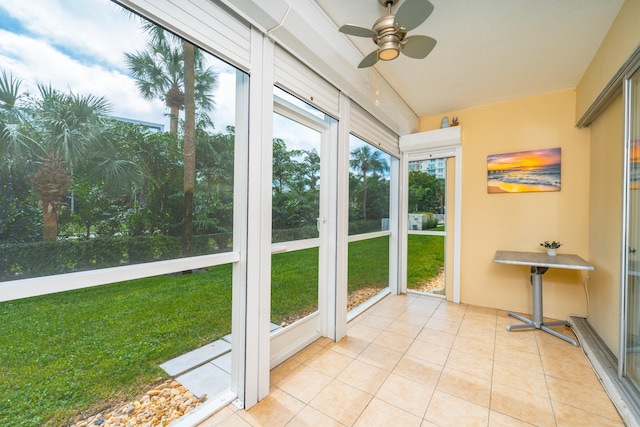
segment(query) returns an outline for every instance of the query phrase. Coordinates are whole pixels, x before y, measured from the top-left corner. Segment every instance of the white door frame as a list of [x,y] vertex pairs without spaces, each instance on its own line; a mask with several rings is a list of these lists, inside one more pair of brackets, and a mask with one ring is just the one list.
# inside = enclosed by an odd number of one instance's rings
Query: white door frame
[[399,285],[400,292],[407,293],[407,261],[408,255],[407,251],[408,229],[408,178],[410,161],[434,158],[454,158],[455,165],[454,176],[454,193],[453,256],[453,292],[452,301],[460,304],[460,261],[462,190],[462,148],[460,136],[460,127],[454,127],[443,129],[413,134],[400,137],[400,146],[402,155],[401,176],[401,191],[398,240],[400,248],[399,259],[400,270]]

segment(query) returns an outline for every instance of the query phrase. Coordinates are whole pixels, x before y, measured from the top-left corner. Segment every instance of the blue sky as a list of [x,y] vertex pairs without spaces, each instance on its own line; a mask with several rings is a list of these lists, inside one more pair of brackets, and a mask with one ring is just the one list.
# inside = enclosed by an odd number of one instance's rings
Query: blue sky
[[[123,53],[144,49],[145,37],[138,20],[122,8],[108,0],[0,0],[0,68],[22,81],[21,90],[37,93],[36,84],[42,83],[60,90],[70,90],[75,93],[102,96],[110,100],[112,115],[168,125],[167,110],[161,100],[150,101],[141,99],[133,79],[128,75]],[[212,115],[217,130],[222,130],[228,125],[233,125],[233,107],[226,107],[235,105],[235,70],[210,55],[210,63],[219,75],[219,88],[215,95],[216,108]]]

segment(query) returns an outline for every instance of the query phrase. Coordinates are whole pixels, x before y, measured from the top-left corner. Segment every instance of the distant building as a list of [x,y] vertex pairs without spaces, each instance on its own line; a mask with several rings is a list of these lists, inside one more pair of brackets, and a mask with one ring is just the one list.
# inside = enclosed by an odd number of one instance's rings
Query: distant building
[[126,118],[112,116],[113,119],[124,122],[142,125],[148,129],[151,133],[155,133],[164,132],[164,125],[162,124],[154,123],[145,121]]
[[435,159],[430,159],[418,161],[414,161],[409,163],[409,171],[418,171],[427,173],[431,175],[435,175],[438,179],[439,178],[445,179],[446,169],[446,158],[439,158]]

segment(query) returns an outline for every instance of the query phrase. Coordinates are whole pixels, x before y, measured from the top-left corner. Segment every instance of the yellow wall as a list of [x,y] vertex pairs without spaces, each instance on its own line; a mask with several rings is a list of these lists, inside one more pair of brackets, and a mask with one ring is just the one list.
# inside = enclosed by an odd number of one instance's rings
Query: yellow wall
[[640,42],[640,0],[626,0],[622,6],[608,33],[578,85],[577,98],[576,121],[582,116],[620,68]]
[[590,196],[589,213],[589,253],[591,262],[596,266],[596,270],[590,274],[589,293],[591,298],[589,322],[603,339],[610,349],[617,355],[619,344],[618,340],[620,319],[619,301],[620,295],[621,218],[622,196],[623,134],[623,105],[621,95],[591,126]]
[[[578,254],[588,259],[589,201],[589,130],[575,128],[575,90],[565,90],[560,92],[446,114],[459,116],[462,134],[462,219],[461,242],[461,302],[482,306],[531,313],[531,297],[528,268],[524,267],[494,264],[492,260],[496,250],[538,251],[540,241],[557,240],[563,242],[562,252]],[[561,192],[506,194],[487,194],[487,155],[554,147],[562,147],[562,188]],[[586,300],[583,289],[583,274],[575,271],[551,270],[544,276],[544,315],[565,320],[569,314],[586,315]],[[420,131],[438,129],[443,115],[421,118]]]

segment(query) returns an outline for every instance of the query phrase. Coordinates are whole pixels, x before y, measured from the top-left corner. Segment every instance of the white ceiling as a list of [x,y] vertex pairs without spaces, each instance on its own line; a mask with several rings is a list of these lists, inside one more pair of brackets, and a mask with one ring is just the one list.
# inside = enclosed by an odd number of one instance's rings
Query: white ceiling
[[[431,0],[435,7],[433,14],[409,35],[425,34],[436,39],[438,44],[426,59],[418,60],[401,55],[397,60],[379,63],[379,73],[418,117],[474,107],[576,87],[619,10],[624,0]],[[370,28],[375,20],[387,13],[377,0],[314,0],[338,28],[347,23]],[[364,57],[376,47],[371,39],[342,35],[350,40]],[[393,14],[406,0],[401,0],[392,10]],[[355,69],[359,59],[352,64]]]

